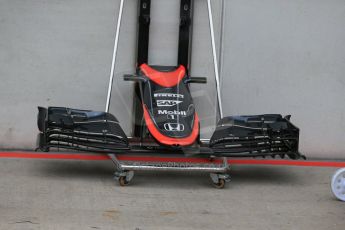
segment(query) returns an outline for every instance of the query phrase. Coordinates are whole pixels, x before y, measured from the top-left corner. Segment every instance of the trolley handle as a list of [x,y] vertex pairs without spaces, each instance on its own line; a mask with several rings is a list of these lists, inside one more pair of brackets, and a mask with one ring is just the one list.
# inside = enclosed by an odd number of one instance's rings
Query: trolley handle
[[123,76],[125,82],[126,81],[131,81],[140,82],[144,82],[148,80],[143,77],[136,75],[130,74],[126,74]]
[[193,83],[206,84],[207,82],[207,78],[205,77],[190,77],[186,79],[185,82],[186,83]]
[[[144,82],[148,80],[147,79],[141,76],[132,74],[125,74],[123,78],[124,78],[125,82],[126,81]],[[207,82],[207,78],[205,77],[190,77],[188,78],[185,79],[187,80],[183,81],[187,84],[191,83],[195,83],[206,84]]]

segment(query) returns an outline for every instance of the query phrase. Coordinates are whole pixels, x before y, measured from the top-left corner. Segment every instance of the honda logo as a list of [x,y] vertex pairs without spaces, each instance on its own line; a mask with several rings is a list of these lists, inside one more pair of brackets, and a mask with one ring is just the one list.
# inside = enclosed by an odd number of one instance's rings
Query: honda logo
[[164,126],[165,130],[169,131],[173,131],[180,132],[184,131],[184,126],[183,124],[175,123],[165,123]]

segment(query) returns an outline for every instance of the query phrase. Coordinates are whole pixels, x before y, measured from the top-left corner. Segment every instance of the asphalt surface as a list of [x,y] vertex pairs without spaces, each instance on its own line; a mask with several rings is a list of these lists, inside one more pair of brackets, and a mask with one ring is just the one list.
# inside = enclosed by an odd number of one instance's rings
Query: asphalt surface
[[231,171],[232,181],[222,190],[213,188],[208,175],[201,173],[168,173],[146,172],[136,173],[131,185],[122,188],[112,179],[113,167],[111,161],[83,161],[16,159],[0,159],[0,229],[12,230],[23,229],[42,229],[46,230],[57,229],[130,229],[134,230],[161,229],[261,229],[269,230],[286,229],[312,229],[345,230],[345,203],[335,199],[330,190],[330,178],[336,169],[330,168],[279,166],[233,166]]

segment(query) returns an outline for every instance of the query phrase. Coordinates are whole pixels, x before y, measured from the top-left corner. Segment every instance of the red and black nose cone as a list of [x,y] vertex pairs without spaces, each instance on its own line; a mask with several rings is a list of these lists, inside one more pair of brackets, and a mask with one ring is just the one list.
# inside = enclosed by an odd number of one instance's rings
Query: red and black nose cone
[[199,134],[199,121],[188,86],[183,81],[186,76],[185,69],[182,65],[170,71],[164,70],[157,70],[143,63],[140,68],[142,75],[149,80],[141,84],[141,88],[143,95],[143,104],[144,118],[148,129],[152,136],[161,144],[172,146],[188,146],[194,144]]

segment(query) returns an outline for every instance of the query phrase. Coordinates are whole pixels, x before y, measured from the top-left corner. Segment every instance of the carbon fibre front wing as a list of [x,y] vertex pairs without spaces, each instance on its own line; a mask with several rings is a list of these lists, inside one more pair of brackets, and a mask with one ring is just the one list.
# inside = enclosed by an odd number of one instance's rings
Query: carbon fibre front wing
[[[220,120],[213,135],[208,144],[202,144],[202,148],[189,147],[180,148],[165,146],[160,146],[157,142],[156,147],[150,147],[152,153],[182,153],[196,155],[226,157],[264,157],[268,156],[273,157],[279,156],[283,158],[287,156],[293,159],[305,158],[298,152],[299,133],[299,129],[292,124],[289,116],[283,117],[280,115],[259,115],[255,116],[240,116],[226,117]],[[143,152],[147,153],[148,149],[145,149],[145,144],[140,142],[138,148],[138,143],[129,144],[129,141],[119,124],[118,120],[110,113],[66,108],[62,107],[51,107],[47,108],[39,107],[38,120],[38,127],[40,132],[38,138],[38,149],[44,151],[48,151],[52,148],[107,153],[112,152],[129,154]]]
[[49,151],[50,148],[60,148],[84,151],[107,152],[117,150],[124,150],[128,149],[128,140],[117,119],[110,113],[74,109],[59,107],[51,107],[47,108],[39,107],[38,120],[38,127],[40,132],[38,138],[38,148],[43,151]]
[[217,125],[216,129],[210,141],[210,147],[214,152],[215,155],[232,157],[261,157],[270,156],[272,157],[279,156],[283,158],[287,155],[289,158],[293,159],[306,158],[298,152],[299,142],[299,129],[290,122],[290,116],[283,117],[277,114],[268,114],[266,115],[238,116],[226,117],[220,120]]

